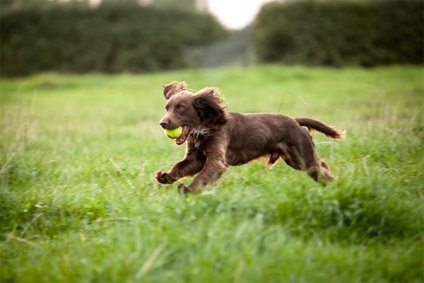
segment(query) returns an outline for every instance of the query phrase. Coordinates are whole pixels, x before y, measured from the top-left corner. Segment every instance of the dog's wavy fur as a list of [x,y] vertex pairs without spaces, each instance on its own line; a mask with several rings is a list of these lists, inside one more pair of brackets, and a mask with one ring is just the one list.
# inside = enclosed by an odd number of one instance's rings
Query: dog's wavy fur
[[164,97],[169,100],[166,105],[166,114],[159,124],[165,129],[173,129],[184,125],[185,132],[177,143],[187,142],[185,158],[177,163],[167,172],[157,171],[155,176],[158,182],[164,184],[170,184],[182,178],[197,175],[189,186],[179,185],[179,192],[195,192],[216,181],[226,171],[229,166],[241,165],[258,158],[266,157],[268,165],[273,165],[280,157],[290,166],[296,169],[305,171],[313,179],[324,184],[333,179],[329,165],[317,155],[311,135],[312,129],[320,132],[333,139],[344,139],[344,132],[316,120],[305,118],[292,118],[284,115],[267,113],[247,114],[228,111],[223,103],[223,99],[218,89],[213,87],[207,87],[195,93],[189,91],[185,82],[172,82],[164,86]]

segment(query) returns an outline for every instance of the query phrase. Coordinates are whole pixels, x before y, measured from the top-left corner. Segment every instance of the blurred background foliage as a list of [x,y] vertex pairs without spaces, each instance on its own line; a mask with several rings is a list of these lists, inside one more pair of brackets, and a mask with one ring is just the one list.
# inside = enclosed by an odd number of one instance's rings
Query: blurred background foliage
[[254,39],[259,57],[262,61],[314,65],[341,66],[350,65],[371,66],[393,64],[422,64],[424,48],[424,1],[396,0],[386,1],[299,1],[283,3],[271,3],[264,6],[257,18],[253,31]]
[[424,2],[411,0],[359,1],[278,1],[265,4],[253,24],[241,31],[226,31],[211,14],[197,9],[195,0],[167,0],[147,1],[148,5],[140,5],[140,1],[131,0],[121,1],[104,0],[96,7],[91,6],[85,1],[72,1],[68,2],[54,1],[1,0],[0,26],[1,30],[0,75],[5,76],[19,76],[48,71],[77,73],[96,72],[114,73],[121,72],[146,72],[194,67],[213,67],[235,63],[245,65],[260,62],[313,65],[340,66],[358,65],[367,67],[390,64],[424,64],[424,40]]
[[125,72],[145,72],[181,68],[186,66],[183,55],[183,46],[199,45],[225,38],[227,32],[210,14],[184,9],[168,9],[161,6],[141,6],[135,1],[116,2],[112,1],[105,1],[99,6],[94,8],[85,3],[71,2],[66,4],[48,3],[41,6],[38,1],[37,5],[26,4],[19,7],[7,9],[1,13],[1,75],[27,75],[37,72],[54,70],[66,72],[104,72],[108,73]]

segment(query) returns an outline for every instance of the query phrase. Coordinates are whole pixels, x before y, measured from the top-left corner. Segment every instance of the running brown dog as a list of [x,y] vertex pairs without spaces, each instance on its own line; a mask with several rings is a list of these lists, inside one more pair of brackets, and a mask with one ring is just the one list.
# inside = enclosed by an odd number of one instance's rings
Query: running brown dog
[[305,171],[313,180],[325,184],[333,178],[328,164],[317,155],[311,135],[307,131],[316,130],[333,139],[344,139],[344,132],[312,119],[304,118],[292,118],[284,115],[267,113],[247,114],[228,111],[223,104],[223,99],[218,89],[213,87],[207,87],[195,93],[189,91],[185,82],[172,82],[164,87],[164,95],[167,100],[166,107],[166,115],[160,120],[160,126],[164,129],[172,129],[182,126],[183,130],[181,136],[175,140],[178,146],[187,141],[185,156],[183,160],[177,163],[167,172],[157,171],[155,176],[157,181],[162,184],[171,184],[182,178],[197,175],[188,187],[180,183],[178,189],[179,193],[195,192],[216,181],[231,166],[241,165],[261,157],[266,157],[268,165],[272,165],[281,157],[287,164],[295,169]]

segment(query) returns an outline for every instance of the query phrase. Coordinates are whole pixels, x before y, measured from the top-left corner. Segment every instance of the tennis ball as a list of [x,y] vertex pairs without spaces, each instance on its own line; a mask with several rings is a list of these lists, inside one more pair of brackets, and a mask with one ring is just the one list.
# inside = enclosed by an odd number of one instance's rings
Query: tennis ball
[[182,127],[180,126],[174,129],[167,129],[166,128],[165,133],[169,138],[173,139],[176,139],[180,137],[182,134]]

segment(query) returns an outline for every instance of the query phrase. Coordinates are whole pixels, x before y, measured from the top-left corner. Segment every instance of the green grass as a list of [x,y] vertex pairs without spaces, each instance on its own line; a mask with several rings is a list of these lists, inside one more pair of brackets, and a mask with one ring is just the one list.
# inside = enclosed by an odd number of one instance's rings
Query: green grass
[[[333,69],[269,66],[245,69],[194,70],[143,75],[94,75],[79,76],[46,74],[20,79],[1,79],[0,138],[0,228],[1,282],[419,282],[423,282],[423,201],[424,75],[422,67],[392,67],[372,69]],[[346,141],[331,141],[316,132],[314,137],[318,153],[329,163],[336,178],[329,186],[323,187],[313,182],[305,173],[293,170],[281,162],[269,170],[262,161],[230,168],[218,182],[199,195],[182,198],[177,195],[176,184],[164,187],[153,180],[155,170],[166,170],[183,157],[184,149],[165,137],[157,123],[165,112],[161,86],[173,80],[185,80],[194,91],[207,85],[220,87],[230,110],[246,112],[276,112],[298,117],[311,117],[347,130]]]

